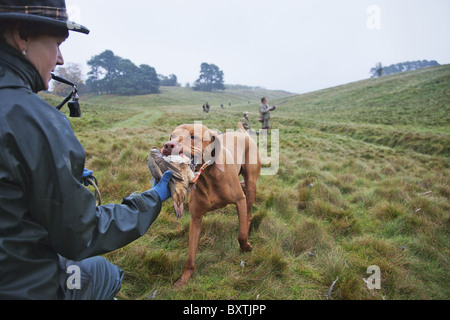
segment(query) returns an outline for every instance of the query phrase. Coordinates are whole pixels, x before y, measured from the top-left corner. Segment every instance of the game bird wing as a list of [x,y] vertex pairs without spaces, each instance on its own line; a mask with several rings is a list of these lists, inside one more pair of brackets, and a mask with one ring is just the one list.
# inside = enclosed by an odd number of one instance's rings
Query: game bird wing
[[147,160],[148,167],[153,177],[155,178],[156,182],[160,182],[159,181],[164,173],[169,170],[173,172],[172,178],[176,180],[182,180],[182,175],[181,177],[180,171],[176,166],[169,162],[164,159],[162,154],[157,148],[153,148]]
[[194,173],[189,164],[184,163],[180,165],[180,173],[183,179],[174,183],[174,192],[173,190],[172,195],[176,216],[179,220],[182,217],[184,209],[184,202],[187,197],[191,187],[193,185],[193,181],[195,177]]
[[148,158],[147,161],[148,166],[151,173],[156,182],[159,182],[165,171],[172,170],[173,175],[169,182],[168,187],[170,189],[177,218],[181,218],[184,210],[184,202],[190,189],[194,182],[195,174],[190,166],[189,159],[185,159],[181,156],[169,157],[164,157],[160,150],[152,148],[151,153]]

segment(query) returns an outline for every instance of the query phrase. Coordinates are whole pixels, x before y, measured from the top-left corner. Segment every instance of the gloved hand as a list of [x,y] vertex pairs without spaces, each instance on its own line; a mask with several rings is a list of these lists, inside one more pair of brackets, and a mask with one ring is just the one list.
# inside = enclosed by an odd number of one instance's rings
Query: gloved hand
[[168,187],[168,183],[171,178],[173,174],[173,172],[169,170],[165,172],[161,178],[161,179],[156,185],[155,184],[151,190],[153,190],[157,192],[161,200],[161,202],[163,202],[169,198],[171,197],[171,193]]
[[89,182],[87,182],[86,178],[91,178],[92,180],[92,177],[93,171],[86,169],[85,168],[82,175],[81,184],[82,182],[85,186],[89,186]]

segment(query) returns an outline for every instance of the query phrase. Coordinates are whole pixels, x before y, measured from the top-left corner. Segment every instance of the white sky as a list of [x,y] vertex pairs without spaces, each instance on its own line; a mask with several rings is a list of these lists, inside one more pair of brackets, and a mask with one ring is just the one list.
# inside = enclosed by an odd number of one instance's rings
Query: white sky
[[202,62],[213,63],[223,70],[226,84],[239,84],[304,93],[368,78],[370,69],[379,61],[384,65],[417,60],[436,60],[441,64],[450,64],[450,0],[221,0],[66,0],[71,18],[92,30],[88,36],[72,32],[70,37],[61,47],[66,62],[82,63],[85,74],[89,71],[86,61],[107,49],[112,50],[116,55],[129,59],[137,65],[148,64],[164,75],[175,74],[181,84],[192,83],[198,78]]

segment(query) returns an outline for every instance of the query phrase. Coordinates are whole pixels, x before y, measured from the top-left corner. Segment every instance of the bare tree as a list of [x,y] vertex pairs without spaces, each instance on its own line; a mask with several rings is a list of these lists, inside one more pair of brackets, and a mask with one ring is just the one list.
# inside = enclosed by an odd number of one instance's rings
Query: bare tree
[[376,63],[375,67],[370,70],[371,74],[372,74],[372,78],[377,77],[381,77],[383,72],[383,67],[381,63],[382,62],[377,62],[379,63]]
[[[84,91],[83,90],[85,85],[81,68],[81,65],[74,63],[68,63],[63,67],[58,67],[55,73],[60,76],[76,84],[80,92]],[[59,82],[53,82],[53,88],[52,93],[61,96],[67,96],[69,91],[71,90],[71,87]]]

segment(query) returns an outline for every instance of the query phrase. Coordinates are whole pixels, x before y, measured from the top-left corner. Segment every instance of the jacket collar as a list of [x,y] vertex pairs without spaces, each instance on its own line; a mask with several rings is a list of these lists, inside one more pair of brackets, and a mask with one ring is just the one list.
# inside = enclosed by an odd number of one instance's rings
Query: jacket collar
[[[23,86],[28,87],[34,92],[36,93],[45,89],[45,86],[41,77],[38,72],[34,66],[15,49],[4,41],[0,39],[0,69],[2,66],[13,71],[23,82]],[[2,74],[0,72],[0,83],[3,82],[1,78]]]

